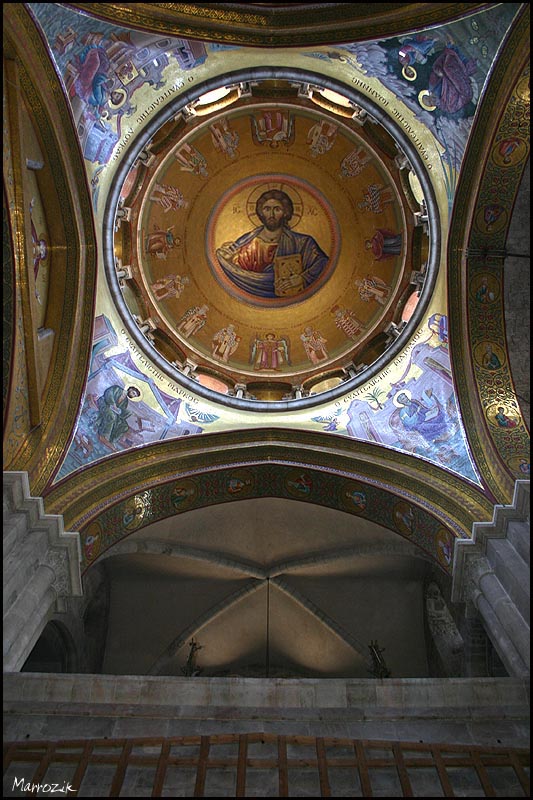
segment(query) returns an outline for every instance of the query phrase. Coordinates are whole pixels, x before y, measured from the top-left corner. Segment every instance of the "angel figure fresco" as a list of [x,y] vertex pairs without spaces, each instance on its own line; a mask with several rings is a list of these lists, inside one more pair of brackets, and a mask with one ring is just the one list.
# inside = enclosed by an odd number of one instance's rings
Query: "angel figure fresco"
[[136,498],[133,501],[126,505],[122,519],[123,527],[127,530],[133,530],[138,527],[141,523],[145,514],[145,505],[141,502],[135,502]]
[[184,197],[181,191],[176,187],[165,184],[155,183],[149,199],[158,204],[163,208],[164,213],[166,213],[188,207],[188,202]]
[[371,184],[363,191],[363,200],[358,203],[358,207],[363,211],[369,210],[375,214],[381,213],[385,210],[385,206],[394,202],[395,198],[394,193],[391,187],[386,187],[381,184]]
[[196,334],[206,324],[209,307],[205,305],[190,307],[181,318],[177,328],[178,332],[186,338]]
[[286,364],[290,365],[289,346],[289,341],[285,336],[278,337],[274,332],[268,332],[261,338],[257,333],[255,338],[251,343],[251,347],[250,362],[256,370],[280,370]]
[[183,291],[186,285],[190,284],[190,280],[187,276],[181,277],[180,275],[170,274],[159,279],[151,284],[151,288],[157,300],[162,300],[168,297],[174,297],[179,298]]
[[361,147],[356,147],[348,154],[344,158],[341,163],[340,173],[342,177],[355,177],[360,174],[368,163],[372,160],[370,154]]
[[34,276],[37,280],[40,265],[47,257],[48,253],[48,249],[46,241],[38,235],[33,219],[32,214],[35,204],[35,198],[31,198],[29,210],[30,214],[31,234],[33,259]]
[[325,120],[322,120],[311,127],[308,132],[307,141],[311,151],[311,155],[315,157],[322,155],[329,151],[333,146],[335,142],[338,130],[338,126]]
[[122,527],[131,532],[140,527],[146,519],[150,512],[150,506],[148,500],[147,493],[143,493],[129,498],[125,503],[123,507],[122,522]]
[[171,501],[175,509],[179,509],[182,505],[186,505],[196,496],[196,489],[190,486],[181,486],[179,485],[174,487],[171,496]]
[[328,353],[326,348],[327,340],[323,337],[319,331],[315,330],[308,325],[300,336],[307,356],[312,363],[316,364],[328,358]]
[[253,115],[251,118],[251,133],[254,144],[259,145],[269,144],[270,148],[275,149],[281,144],[287,147],[294,142],[295,132],[294,120],[290,112],[286,110],[276,109],[269,109],[261,112],[261,115]]
[[397,256],[401,255],[402,247],[402,234],[391,230],[378,228],[371,239],[365,240],[365,249],[371,251],[374,257],[374,261],[382,261]]
[[335,320],[335,324],[339,329],[343,331],[348,338],[355,340],[358,336],[363,328],[363,323],[358,319],[353,311],[349,309],[339,307],[338,305],[334,305],[331,310]]
[[185,143],[174,152],[174,156],[180,165],[180,170],[193,173],[202,177],[208,177],[208,166],[205,157],[194,147]]
[[147,254],[166,261],[168,252],[175,247],[179,247],[181,243],[180,237],[175,237],[172,232],[174,226],[170,226],[165,230],[157,228],[157,225],[154,225],[153,231],[145,236],[145,249]]
[[368,275],[362,279],[356,279],[355,284],[358,289],[359,297],[365,302],[369,302],[373,300],[379,304],[386,305],[387,301],[390,296],[391,290],[390,286],[377,276]]
[[212,338],[212,355],[216,358],[218,358],[227,363],[230,357],[236,350],[242,338],[236,334],[233,323],[216,332]]
[[237,150],[240,140],[239,134],[230,128],[228,120],[224,118],[208,126],[210,131],[213,144],[216,150],[222,153],[232,160],[238,156]]
[[501,205],[496,203],[486,204],[483,210],[483,220],[486,232],[491,232],[494,226],[506,212],[505,208]]
[[394,507],[393,516],[395,524],[401,531],[410,534],[414,534],[416,519],[414,509],[408,504],[401,502]]
[[88,534],[85,538],[84,548],[85,556],[86,561],[90,561],[97,556],[100,548],[100,534],[99,533],[95,534]]
[[453,539],[448,533],[441,534],[437,538],[437,542],[438,548],[437,553],[439,558],[447,567],[451,564],[453,553]]

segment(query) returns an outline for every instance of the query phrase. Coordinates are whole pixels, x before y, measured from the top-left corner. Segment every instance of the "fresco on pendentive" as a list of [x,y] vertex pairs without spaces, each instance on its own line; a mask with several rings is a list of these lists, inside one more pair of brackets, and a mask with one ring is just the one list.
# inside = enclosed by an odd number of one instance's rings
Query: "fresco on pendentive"
[[465,19],[442,26],[387,39],[345,44],[310,53],[310,57],[338,60],[352,67],[354,72],[372,78],[376,78],[399,98],[431,132],[443,149],[441,156],[449,203],[453,201],[457,179],[475,113],[485,82],[502,41],[520,7],[519,3],[506,3],[495,6]]
[[97,201],[98,177],[102,167],[108,163],[117,143],[138,110],[136,96],[139,88],[150,87],[156,100],[169,87],[168,66],[178,67],[173,84],[183,85],[179,78],[180,74],[206,61],[207,53],[204,43],[156,34],[152,35],[121,27],[62,8],[56,4],[33,3],[28,6],[44,32],[71,106],[84,158],[95,168],[91,172],[95,208]]
[[215,415],[205,414],[191,404],[164,392],[149,374],[144,374],[135,363],[127,349],[120,350],[117,336],[110,321],[103,314],[96,318],[90,370],[81,411],[69,450],[56,478],[60,480],[71,473],[107,456],[133,448],[163,440],[201,433],[205,425],[219,418]]
[[368,392],[350,403],[347,414],[349,419],[346,425],[348,435],[361,440],[378,443],[425,458],[474,482],[478,482],[456,403],[448,349],[447,320],[446,315],[434,314],[429,318],[427,334],[417,342],[410,352],[402,373],[392,383],[382,376],[376,378]]

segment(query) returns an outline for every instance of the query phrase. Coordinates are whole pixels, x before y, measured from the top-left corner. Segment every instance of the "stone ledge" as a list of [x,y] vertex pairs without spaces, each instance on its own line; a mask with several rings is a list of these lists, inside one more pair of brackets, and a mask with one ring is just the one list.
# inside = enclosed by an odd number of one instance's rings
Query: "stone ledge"
[[72,703],[64,704],[51,701],[8,701],[4,702],[4,717],[22,715],[57,717],[128,719],[137,718],[186,720],[256,720],[267,721],[297,719],[303,721],[341,722],[401,720],[408,721],[435,719],[443,721],[478,721],[495,719],[524,720],[530,717],[525,705],[487,706],[474,707],[465,705],[452,707],[445,706],[415,707],[400,709],[388,707],[377,707],[366,709],[360,707],[303,709],[296,707],[279,708],[265,707],[205,706],[133,705],[110,703]]
[[124,709],[166,708],[176,715],[184,708],[219,709],[262,709],[297,709],[303,714],[327,708],[337,714],[345,710],[355,714],[362,710],[365,715],[387,711],[394,716],[411,715],[421,709],[434,709],[440,713],[445,709],[453,708],[455,713],[473,714],[488,708],[515,708],[523,706],[525,716],[529,715],[529,681],[518,678],[442,678],[368,680],[316,679],[202,678],[35,673],[12,673],[4,673],[4,702],[8,705],[26,703],[33,708],[45,704],[54,704],[59,708],[63,706]]

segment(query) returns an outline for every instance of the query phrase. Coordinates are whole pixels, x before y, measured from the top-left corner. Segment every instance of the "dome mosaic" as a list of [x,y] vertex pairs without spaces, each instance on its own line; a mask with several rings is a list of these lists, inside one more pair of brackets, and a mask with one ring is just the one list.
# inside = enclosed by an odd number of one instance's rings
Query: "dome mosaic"
[[378,111],[328,87],[280,78],[241,81],[213,88],[156,118],[117,179],[109,210],[108,276],[127,330],[168,373],[231,405],[233,398],[274,404],[328,395],[352,381],[357,384],[396,353],[411,331],[410,320],[421,312],[427,298],[435,229],[428,181],[411,156],[408,141],[395,132],[393,123],[378,121]]

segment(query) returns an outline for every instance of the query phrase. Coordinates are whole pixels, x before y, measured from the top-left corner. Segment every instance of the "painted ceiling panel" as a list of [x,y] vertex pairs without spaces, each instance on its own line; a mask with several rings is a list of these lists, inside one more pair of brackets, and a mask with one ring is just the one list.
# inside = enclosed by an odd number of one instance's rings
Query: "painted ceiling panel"
[[[142,352],[129,334],[105,285],[106,272],[101,264],[91,370],[75,437],[57,477],[62,478],[114,452],[184,435],[256,425],[252,402],[244,412],[217,403],[216,390],[208,401],[196,394],[191,380],[181,389],[172,367],[164,373],[150,346],[152,318],[159,314],[175,345],[175,365],[220,362],[234,370],[205,370],[196,377],[203,385],[231,390],[243,383],[252,399],[280,400],[295,396],[303,380],[321,360],[333,366],[348,352],[361,327],[370,332],[387,303],[395,297],[404,243],[364,265],[364,241],[387,229],[401,241],[405,217],[386,201],[398,191],[377,160],[374,168],[353,119],[318,116],[318,109],[295,108],[303,119],[291,119],[291,107],[262,100],[244,111],[215,115],[183,138],[170,129],[156,161],[162,166],[149,172],[132,233],[141,243],[135,262],[152,310]],[[29,5],[43,29],[72,106],[92,190],[97,228],[111,223],[104,210],[115,170],[152,115],[192,89],[245,62],[252,66],[270,61],[294,68],[304,65],[338,77],[375,101],[410,136],[428,170],[436,193],[443,232],[477,101],[495,53],[516,11],[514,3],[414,36],[279,53],[159,36],[119,27],[50,3]],[[445,261],[441,251],[440,272],[422,325],[380,375],[322,406],[319,391],[314,409],[269,415],[269,424],[322,430],[388,446],[426,458],[472,481],[478,482],[456,404],[448,349],[446,297],[443,288]],[[284,187],[292,194],[295,228],[319,242],[329,259],[319,283],[270,300],[224,274],[217,248],[242,234],[244,229],[260,222],[252,211],[260,192]],[[129,314],[142,323],[135,308],[147,310],[124,281]],[[332,166],[350,176],[341,194],[334,191]],[[327,390],[341,379],[326,369],[314,371]],[[342,96],[327,89],[320,99],[328,107]],[[358,202],[360,221],[366,209],[368,223],[349,224]],[[122,198],[135,186],[138,168],[128,178]],[[278,140],[272,130],[273,112],[281,114]],[[218,151],[218,159],[207,162],[201,150]],[[294,269],[295,257],[287,256],[283,268]],[[335,144],[335,159],[324,160]],[[218,106],[211,93],[206,106]],[[350,278],[351,264],[361,264]],[[301,129],[299,140],[290,126]]]
[[[192,38],[110,22],[94,5],[25,4],[44,40],[69,107],[83,158],[98,247],[98,274],[91,353],[79,415],[44,496],[80,533],[84,580],[100,579],[112,594],[104,672],[181,675],[198,641],[198,663],[207,675],[368,676],[367,642],[383,635],[394,676],[427,676],[423,589],[430,575],[451,578],[455,539],[469,537],[472,522],[491,512],[495,494],[464,396],[484,385],[490,396],[479,416],[501,444],[499,462],[517,473],[530,464],[522,456],[527,430],[506,378],[509,359],[495,309],[503,297],[503,276],[487,264],[456,266],[464,243],[450,238],[458,215],[472,213],[472,207],[456,203],[479,116],[506,37],[524,6],[496,3],[449,23],[390,37],[270,48]],[[505,233],[512,209],[509,175],[519,175],[529,151],[528,133],[506,130],[490,148],[492,183],[479,196],[471,228],[473,245],[487,247]],[[30,171],[29,287],[40,328],[49,317],[48,281],[58,263],[49,211],[37,172]],[[458,302],[475,329],[463,358],[476,373],[465,381],[456,327]],[[525,109],[530,85],[522,79],[516,92]]]

